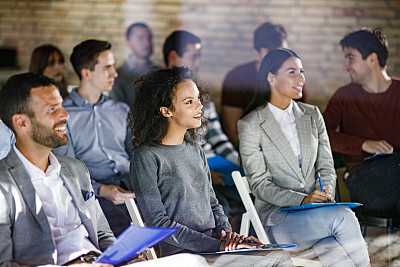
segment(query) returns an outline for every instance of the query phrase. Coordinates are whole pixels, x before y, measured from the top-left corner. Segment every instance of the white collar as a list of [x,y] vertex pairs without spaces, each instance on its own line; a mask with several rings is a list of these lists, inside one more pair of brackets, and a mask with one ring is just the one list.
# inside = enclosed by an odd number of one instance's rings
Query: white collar
[[60,174],[61,166],[59,162],[55,156],[52,152],[50,152],[49,157],[50,164],[45,172],[36,166],[25,157],[18,149],[14,143],[13,148],[19,158],[22,162],[29,175],[30,175],[32,179],[34,179],[39,176],[38,175],[42,176],[49,175],[55,173]]
[[274,116],[277,120],[278,121],[286,114],[290,116],[290,117],[294,117],[294,113],[293,109],[294,105],[293,104],[293,100],[292,100],[287,108],[283,110],[275,106],[269,102],[268,103],[268,107],[273,114]]

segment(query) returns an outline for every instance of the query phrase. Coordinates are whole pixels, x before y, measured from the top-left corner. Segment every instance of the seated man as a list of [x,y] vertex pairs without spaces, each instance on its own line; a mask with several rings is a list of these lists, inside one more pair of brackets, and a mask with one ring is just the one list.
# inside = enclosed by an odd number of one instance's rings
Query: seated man
[[[343,160],[346,165],[348,173],[348,184],[351,201],[363,203],[363,210],[369,214],[387,217],[400,217],[400,170],[399,166],[400,158],[400,119],[400,80],[389,76],[386,71],[386,64],[388,56],[388,44],[385,34],[379,30],[372,30],[365,28],[349,33],[340,42],[345,54],[344,69],[348,72],[352,83],[338,89],[330,100],[323,115],[329,136],[332,150],[344,154]],[[366,159],[379,153],[378,157]]]
[[[201,45],[201,39],[197,36],[189,32],[180,30],[173,32],[166,38],[163,49],[164,60],[168,68],[175,66],[183,66],[188,67],[198,73],[200,67]],[[217,155],[222,157],[232,164],[237,166],[237,170],[239,170],[239,155],[222,130],[215,107],[214,102],[210,99],[209,103],[203,107],[205,116],[209,121],[208,126],[208,132],[202,138],[201,143],[208,160]],[[242,207],[241,200],[234,183],[227,187],[223,179],[223,174],[210,167],[212,177],[213,187],[217,197],[224,209],[225,214],[229,216],[233,215],[231,211],[232,202],[238,212],[236,217],[233,222],[234,231],[239,231],[241,216],[244,211]]]
[[60,147],[53,152],[79,159],[85,163],[90,173],[95,194],[98,199],[113,232],[117,236],[130,225],[130,218],[124,203],[125,199],[135,195],[130,192],[129,171],[129,156],[130,150],[128,145],[129,139],[127,134],[126,119],[129,108],[127,104],[109,99],[102,92],[110,91],[117,76],[114,66],[115,62],[110,42],[96,40],[87,40],[74,47],[70,60],[75,71],[80,79],[79,87],[74,89],[64,101],[63,106],[70,116],[67,126],[67,135],[71,141],[66,145]]
[[27,73],[12,76],[0,92],[0,115],[5,124],[13,131],[16,137],[16,142],[6,158],[0,161],[0,266],[9,266],[14,264],[34,266],[48,264],[66,264],[83,255],[96,255],[109,246],[115,239],[111,231],[100,207],[94,196],[87,169],[80,161],[61,156],[55,156],[51,150],[68,142],[66,131],[67,112],[62,108],[62,99],[55,85],[55,81],[39,74]]
[[[98,203],[95,198],[88,171],[81,161],[51,153],[52,149],[65,144],[69,141],[66,132],[66,123],[69,117],[62,105],[62,98],[53,80],[45,76],[31,73],[25,73],[12,76],[0,92],[0,116],[8,127],[12,129],[16,137],[16,142],[6,158],[0,161],[0,266],[81,265],[85,262],[90,262],[116,240]],[[196,255],[182,254],[152,261],[151,266],[187,266],[188,261],[195,266],[208,266],[205,259]],[[111,266],[107,264],[93,264],[85,266]],[[136,259],[131,262],[141,261],[144,259]],[[142,264],[137,262],[138,267]]]
[[126,29],[126,44],[131,52],[129,56],[125,61],[122,66],[117,69],[118,76],[115,80],[112,91],[110,93],[110,98],[127,103],[129,106],[133,104],[135,93],[135,87],[134,82],[142,75],[147,73],[147,72],[156,68],[150,58],[153,52],[152,35],[150,28],[145,23],[133,23]]

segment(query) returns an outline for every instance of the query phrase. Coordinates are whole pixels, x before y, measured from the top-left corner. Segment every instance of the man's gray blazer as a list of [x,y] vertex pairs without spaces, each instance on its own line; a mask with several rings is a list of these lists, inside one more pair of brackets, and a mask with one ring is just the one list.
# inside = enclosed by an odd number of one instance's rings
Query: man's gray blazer
[[[56,249],[48,221],[43,208],[39,208],[35,196],[35,189],[25,168],[12,148],[7,157],[0,161],[0,266],[8,266],[29,265],[34,266],[48,264],[55,264]],[[71,195],[80,217],[89,234],[90,241],[101,250],[107,248],[115,239],[106,219],[93,193],[88,171],[82,161],[62,156],[56,155],[61,165],[61,176],[66,187]]]
[[240,154],[246,175],[252,190],[256,197],[255,205],[261,220],[265,226],[275,225],[283,221],[287,212],[278,211],[280,208],[298,206],[307,195],[321,187],[316,177],[319,171],[325,188],[329,188],[329,192],[333,197],[336,183],[336,176],[328,136],[322,116],[318,108],[308,104],[292,102],[300,141],[302,161],[301,168],[290,146],[288,141],[268,106],[258,108],[248,114],[238,122]]

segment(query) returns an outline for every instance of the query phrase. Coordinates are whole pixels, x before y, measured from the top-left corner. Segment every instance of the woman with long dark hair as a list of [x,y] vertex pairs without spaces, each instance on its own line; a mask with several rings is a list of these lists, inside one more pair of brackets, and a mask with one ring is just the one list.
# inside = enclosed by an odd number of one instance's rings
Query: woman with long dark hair
[[[295,243],[300,250],[313,248],[324,266],[367,266],[369,261],[368,252],[355,215],[348,207],[334,206],[297,211],[283,211],[279,209],[313,203],[333,202],[336,179],[328,136],[322,116],[318,108],[314,106],[293,101],[302,97],[302,89],[305,82],[304,72],[300,58],[294,51],[287,49],[277,49],[269,52],[262,61],[257,80],[257,92],[253,101],[245,112],[245,115],[238,123],[240,153],[245,172],[252,190],[256,197],[255,205],[270,241],[278,243]],[[318,178],[319,172],[323,186],[322,191]]]
[[44,75],[53,79],[56,81],[56,85],[59,90],[62,97],[66,98],[69,94],[67,90],[68,83],[63,73],[64,69],[64,57],[60,49],[53,45],[49,44],[45,44],[35,48],[32,53],[29,68],[29,72],[31,72]]

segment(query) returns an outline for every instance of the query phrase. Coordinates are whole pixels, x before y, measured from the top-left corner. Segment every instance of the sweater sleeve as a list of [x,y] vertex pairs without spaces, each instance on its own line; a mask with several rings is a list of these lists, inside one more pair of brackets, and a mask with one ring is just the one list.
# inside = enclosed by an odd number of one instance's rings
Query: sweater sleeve
[[345,116],[344,112],[345,108],[343,105],[343,96],[339,89],[332,97],[328,104],[326,109],[323,114],[323,117],[325,121],[327,131],[332,149],[334,151],[344,154],[348,155],[361,156],[363,153],[361,148],[363,143],[365,139],[361,137],[345,134],[339,132],[338,129],[340,127],[343,116]]
[[231,225],[230,225],[227,217],[224,212],[222,207],[219,203],[217,199],[214,191],[212,185],[211,175],[207,162],[205,155],[203,150],[201,150],[202,157],[204,162],[204,164],[208,174],[209,185],[210,195],[210,203],[213,213],[215,221],[217,235],[220,236],[222,229],[226,232],[231,232],[232,230]]
[[149,225],[160,227],[180,227],[181,229],[164,241],[169,244],[180,248],[198,252],[208,251],[211,252],[219,251],[220,240],[206,235],[202,233],[192,229],[173,220],[167,215],[157,183],[159,179],[158,167],[156,159],[150,153],[148,154],[144,151],[135,150],[132,156],[130,170],[130,179],[134,189],[139,208],[143,216],[145,222]]

